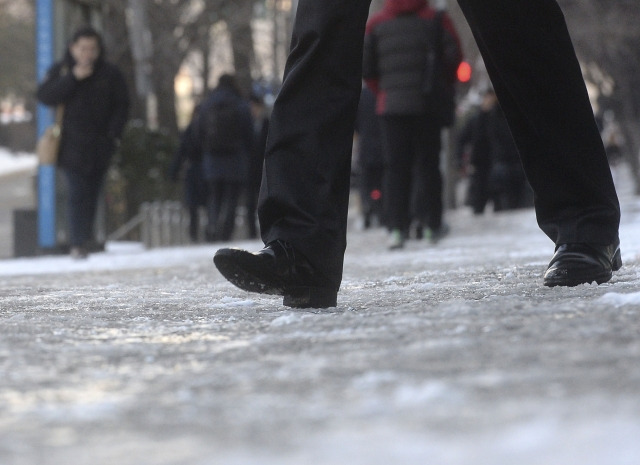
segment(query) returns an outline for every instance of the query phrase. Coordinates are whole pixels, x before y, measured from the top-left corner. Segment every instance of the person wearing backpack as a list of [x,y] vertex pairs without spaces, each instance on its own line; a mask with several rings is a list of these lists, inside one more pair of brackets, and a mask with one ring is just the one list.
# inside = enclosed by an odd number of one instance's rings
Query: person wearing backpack
[[[346,240],[353,129],[361,89],[362,45],[371,0],[299,0],[291,49],[282,86],[272,112],[259,209],[261,233],[265,248],[255,252],[234,248],[220,248],[213,257],[217,269],[229,282],[248,292],[282,296],[285,306],[304,308],[335,307],[342,279]],[[546,286],[574,286],[584,283],[605,283],[622,265],[619,236],[620,206],[608,162],[564,17],[556,0],[458,0],[477,42],[515,140],[527,176],[535,194],[535,208],[538,225],[555,245],[555,252],[540,282]]]
[[208,187],[207,208],[208,221],[205,233],[206,241],[230,241],[234,230],[237,204],[248,179],[249,161],[253,137],[253,124],[249,104],[242,96],[234,76],[229,74],[224,74],[219,79],[218,85],[202,103],[199,121],[199,136],[203,150],[202,171]]
[[410,228],[412,194],[419,193],[419,198],[414,207],[415,217],[425,223],[425,234],[434,241],[443,235],[447,228],[443,225],[443,182],[440,168],[441,128],[453,124],[454,88],[457,68],[462,58],[458,35],[448,14],[432,9],[426,0],[386,0],[383,9],[368,21],[364,43],[363,75],[367,84],[377,96],[376,110],[381,119],[385,164],[385,214],[391,234],[389,249],[402,249]]

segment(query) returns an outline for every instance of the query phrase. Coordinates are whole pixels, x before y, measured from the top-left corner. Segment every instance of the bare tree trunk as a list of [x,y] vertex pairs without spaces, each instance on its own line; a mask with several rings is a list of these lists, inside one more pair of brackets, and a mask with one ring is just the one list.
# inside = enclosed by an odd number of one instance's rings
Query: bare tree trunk
[[271,19],[272,23],[272,52],[273,64],[274,76],[281,77],[283,68],[282,62],[280,58],[280,40],[279,16],[278,12],[277,3],[274,2],[272,9],[272,15]]
[[211,56],[213,49],[212,43],[209,34],[205,43],[202,48],[202,54],[203,62],[202,77],[204,85],[203,92],[206,96],[211,78]]
[[228,28],[230,36],[236,77],[239,84],[243,92],[246,96],[251,92],[253,78],[252,80],[251,65],[255,62],[254,53],[252,27],[251,23],[253,2],[244,1],[236,3],[231,15],[227,20]]
[[156,62],[154,69],[154,73],[152,77],[154,89],[156,90],[157,100],[157,114],[158,126],[167,130],[173,134],[178,134],[178,130],[174,81],[179,69],[181,61],[173,62],[165,60],[161,63]]
[[145,100],[140,98],[135,90],[136,86],[135,79],[135,67],[133,61],[125,12],[127,0],[110,0],[104,9],[104,35],[105,45],[108,55],[108,59],[118,66],[123,73],[125,77],[131,100],[130,119],[137,119],[146,120],[146,109]]
[[127,24],[128,26],[128,33],[134,65],[135,88],[136,94],[138,99],[145,103],[146,123],[152,127],[156,126],[157,122],[157,115],[153,113],[155,110],[153,103],[155,100],[154,89],[150,78],[151,68],[151,58],[153,55],[153,47],[150,34],[148,16],[144,0],[127,0],[129,12]]

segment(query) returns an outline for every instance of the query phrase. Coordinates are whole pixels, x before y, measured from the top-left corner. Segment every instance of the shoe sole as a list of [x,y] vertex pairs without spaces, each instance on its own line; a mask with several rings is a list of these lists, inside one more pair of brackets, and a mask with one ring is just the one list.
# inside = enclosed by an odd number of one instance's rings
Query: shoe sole
[[242,290],[262,294],[283,296],[283,305],[294,308],[322,308],[335,307],[337,303],[337,291],[330,288],[307,286],[287,286],[278,279],[274,278],[272,270],[261,267],[254,254],[238,249],[222,249],[215,254],[213,260],[215,265],[221,274],[231,283]]
[[544,285],[548,287],[554,287],[558,286],[573,287],[584,284],[590,284],[595,282],[599,285],[607,282],[612,279],[613,271],[617,271],[622,267],[622,263],[620,250],[617,250],[612,260],[612,267],[611,271],[605,272],[594,276],[593,274],[574,274],[571,276],[566,275],[562,277],[548,278],[544,280]]

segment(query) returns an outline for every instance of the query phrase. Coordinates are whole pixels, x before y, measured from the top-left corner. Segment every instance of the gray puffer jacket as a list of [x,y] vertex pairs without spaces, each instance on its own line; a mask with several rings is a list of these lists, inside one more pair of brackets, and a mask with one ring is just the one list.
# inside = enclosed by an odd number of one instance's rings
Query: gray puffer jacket
[[[442,77],[452,91],[455,80],[455,74],[462,57],[458,36],[450,19],[446,13],[437,16],[435,9],[430,8],[426,0],[387,0],[382,11],[371,18],[367,25],[363,66],[363,75],[368,86],[377,94],[377,113],[382,115],[393,114],[401,115],[420,114],[425,112],[427,103],[424,96],[425,75],[428,67],[428,57],[431,51],[440,55]],[[441,18],[441,47],[436,51],[437,33],[437,18]]]

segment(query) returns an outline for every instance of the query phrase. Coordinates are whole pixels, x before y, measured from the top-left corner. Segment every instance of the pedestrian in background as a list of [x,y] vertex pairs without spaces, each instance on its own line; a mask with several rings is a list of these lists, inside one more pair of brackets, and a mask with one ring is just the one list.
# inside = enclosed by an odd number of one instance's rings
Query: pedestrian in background
[[472,207],[474,214],[482,214],[488,202],[493,203],[493,210],[497,212],[532,206],[532,195],[511,133],[507,121],[493,89],[489,89],[483,93],[483,99],[479,109],[469,117],[458,138],[459,150],[469,149],[468,171],[469,175],[469,188],[466,202]]
[[496,100],[487,115],[488,120],[485,127],[490,146],[490,168],[488,182],[488,186],[493,203],[493,208],[496,212],[510,210],[532,206],[532,195],[529,194],[530,190],[513,137],[510,131],[506,117],[499,102]]
[[602,123],[601,136],[603,140],[608,159],[611,166],[616,166],[625,158],[624,155],[626,141],[621,127],[616,118],[613,110],[604,110],[602,117]]
[[490,200],[491,196],[489,184],[489,179],[491,168],[491,143],[488,128],[490,114],[497,102],[497,98],[493,89],[487,89],[483,94],[478,108],[471,111],[461,128],[457,136],[457,157],[469,179],[465,203],[471,207],[474,214],[479,215],[484,213],[487,204]]
[[[302,308],[335,306],[341,281],[346,240],[352,137],[361,86],[362,43],[371,0],[300,0],[282,89],[274,105],[265,160],[265,172],[259,210],[264,249],[256,252],[224,247],[216,252],[213,262],[224,277],[244,291],[284,296],[283,305]],[[580,69],[562,12],[555,0],[458,0],[473,32],[517,144],[524,167],[535,193],[537,224],[555,244],[555,252],[542,279],[545,286],[574,286],[584,283],[606,283],[622,265],[618,233],[621,208]]]
[[384,225],[383,190],[384,168],[384,161],[382,143],[380,118],[376,112],[376,97],[366,85],[362,88],[355,125],[355,134],[357,138],[358,157],[357,161],[359,189],[362,207],[363,225],[366,230],[374,225]]
[[68,207],[70,248],[72,257],[85,258],[95,241],[94,226],[99,195],[113,154],[117,146],[127,120],[129,104],[128,90],[123,76],[116,66],[106,61],[102,38],[98,32],[90,27],[82,27],[74,33],[63,59],[51,67],[37,91],[37,97],[43,104],[51,106],[64,105],[61,142],[57,165],[64,171],[68,185],[69,202]]
[[[457,68],[462,58],[458,35],[448,14],[432,9],[426,0],[386,0],[382,11],[371,18],[367,25],[364,47],[363,75],[367,83],[377,96],[377,112],[381,116],[385,163],[385,214],[391,234],[389,249],[401,249],[410,230],[412,195],[416,193],[420,196],[413,209],[418,220],[425,223],[426,232],[434,241],[443,235],[443,182],[440,167],[441,137],[442,126],[452,124],[452,116],[443,112],[453,112],[454,86]],[[449,100],[441,110],[435,99]]]
[[183,182],[184,186],[185,204],[189,213],[189,235],[191,242],[195,243],[199,242],[200,222],[200,208],[207,206],[207,186],[202,172],[203,154],[202,144],[198,136],[200,105],[197,105],[193,111],[191,120],[181,135],[179,145],[169,169],[169,177],[174,182],[178,181],[184,169],[184,176]]
[[249,159],[253,141],[253,123],[248,102],[242,96],[234,75],[224,74],[219,79],[218,85],[202,103],[199,121],[199,135],[203,149],[203,173],[208,189],[207,211],[208,219],[205,236],[209,242],[230,240],[235,228],[236,210],[242,193],[248,179]]

